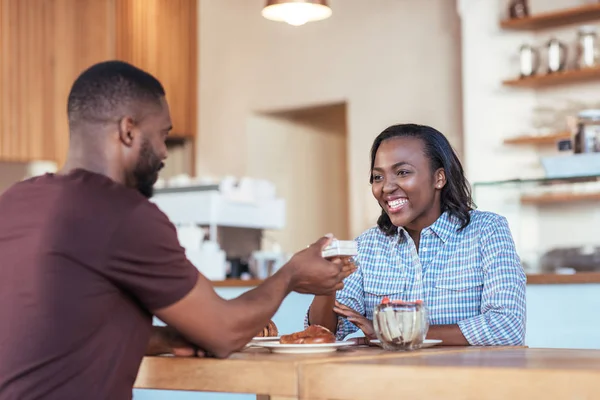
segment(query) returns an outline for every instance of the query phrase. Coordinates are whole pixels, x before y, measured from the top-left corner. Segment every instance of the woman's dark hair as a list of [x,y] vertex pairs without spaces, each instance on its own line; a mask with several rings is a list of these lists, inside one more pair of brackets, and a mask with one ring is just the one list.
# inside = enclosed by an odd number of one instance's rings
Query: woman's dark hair
[[[428,126],[413,124],[400,124],[388,127],[375,138],[371,151],[371,169],[370,184],[374,183],[372,173],[374,166],[376,154],[381,144],[386,140],[397,137],[412,137],[420,139],[424,145],[424,151],[430,162],[432,172],[440,168],[444,169],[446,177],[446,183],[441,192],[441,212],[447,212],[461,222],[460,230],[464,229],[470,222],[470,211],[475,208],[471,195],[470,186],[465,177],[462,165],[454,150],[445,136],[434,128]],[[397,228],[392,223],[384,209],[377,221],[379,227],[388,237],[397,233]]]

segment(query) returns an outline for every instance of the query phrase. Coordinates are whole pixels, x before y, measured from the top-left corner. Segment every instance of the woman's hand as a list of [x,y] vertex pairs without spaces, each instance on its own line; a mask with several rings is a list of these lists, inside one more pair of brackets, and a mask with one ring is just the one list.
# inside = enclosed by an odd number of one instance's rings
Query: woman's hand
[[335,313],[345,317],[360,329],[368,339],[376,339],[376,337],[372,321],[369,320],[354,310],[342,304],[335,300],[335,305],[333,309]]

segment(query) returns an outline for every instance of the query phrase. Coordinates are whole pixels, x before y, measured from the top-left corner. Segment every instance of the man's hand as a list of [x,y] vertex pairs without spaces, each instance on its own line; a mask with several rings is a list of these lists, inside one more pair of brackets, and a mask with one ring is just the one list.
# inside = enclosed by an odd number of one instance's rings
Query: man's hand
[[331,234],[326,236],[318,240],[307,248],[297,253],[292,257],[287,266],[291,272],[290,290],[300,293],[306,293],[318,295],[327,295],[335,293],[335,291],[343,288],[343,279],[356,271],[356,266],[339,258],[330,261],[323,258],[321,252],[330,242],[332,238]]
[[174,329],[170,327],[153,326],[153,329],[148,347],[146,353],[147,356],[161,355],[168,354],[183,357],[191,357],[195,356],[200,357],[204,357],[205,353],[188,341]]
[[374,331],[373,323],[365,317],[360,314],[354,310],[336,301],[333,309],[335,313],[336,313],[345,317],[360,329],[368,339],[377,339],[376,335]]
[[[184,298],[169,306],[153,311],[158,318],[176,329],[200,347],[217,358],[225,358],[235,351],[241,350],[272,318],[286,296],[292,291],[322,295],[328,295],[343,287],[342,281],[356,269],[351,263],[346,264],[340,260],[327,262],[322,256],[321,251],[330,241],[332,237],[324,237],[306,249],[294,255],[287,264],[257,287],[231,300],[225,300],[216,293],[211,282],[200,273],[196,285]],[[184,354],[191,354],[189,348]]]

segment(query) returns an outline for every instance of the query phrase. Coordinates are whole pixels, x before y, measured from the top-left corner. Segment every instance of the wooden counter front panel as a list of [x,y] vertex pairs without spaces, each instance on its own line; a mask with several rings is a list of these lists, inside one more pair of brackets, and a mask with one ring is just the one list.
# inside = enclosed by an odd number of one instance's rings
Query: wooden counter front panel
[[595,399],[598,393],[597,383],[600,372],[600,350],[532,349],[505,349],[484,348],[476,351],[426,355],[412,357],[360,360],[323,364],[301,365],[300,370],[300,399],[323,399],[356,400],[370,398],[393,398],[461,400],[477,400],[518,398],[523,399]]

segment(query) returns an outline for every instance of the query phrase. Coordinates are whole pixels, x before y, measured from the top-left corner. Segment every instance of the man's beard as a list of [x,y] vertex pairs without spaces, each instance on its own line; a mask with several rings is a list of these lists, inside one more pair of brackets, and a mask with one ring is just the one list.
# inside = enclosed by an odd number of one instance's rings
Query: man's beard
[[149,141],[145,140],[141,147],[139,160],[133,172],[133,176],[135,181],[135,187],[141,194],[147,198],[151,198],[153,196],[154,188],[153,186],[158,178],[158,172],[164,167],[164,163],[161,160],[153,151]]

